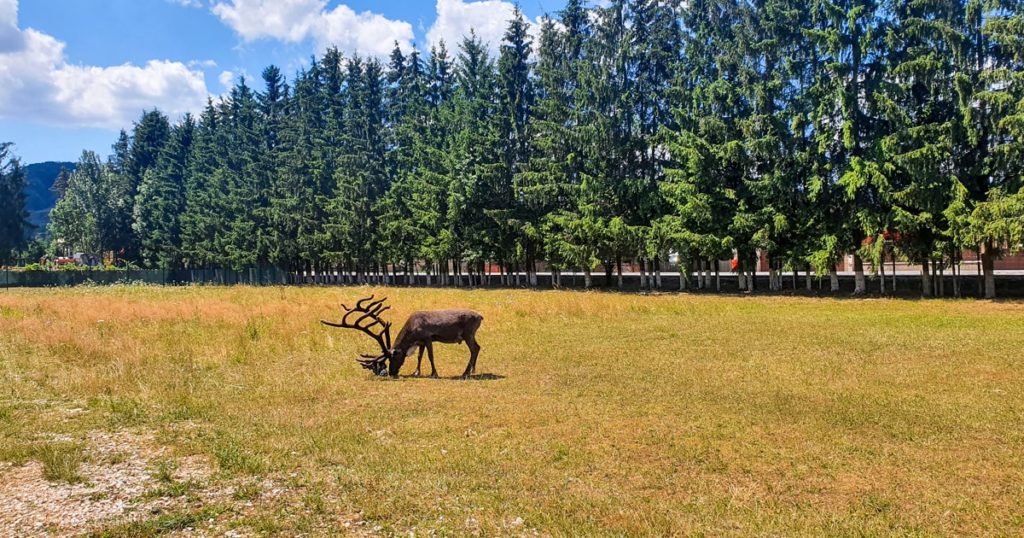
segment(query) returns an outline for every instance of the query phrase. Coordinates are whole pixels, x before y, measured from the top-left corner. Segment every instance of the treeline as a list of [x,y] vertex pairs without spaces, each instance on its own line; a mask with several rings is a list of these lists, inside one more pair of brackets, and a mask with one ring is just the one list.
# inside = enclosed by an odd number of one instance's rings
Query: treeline
[[657,273],[671,252],[681,255],[685,276],[706,274],[714,260],[736,257],[741,278],[755,270],[758,252],[767,253],[774,274],[787,268],[830,274],[845,255],[854,254],[857,292],[865,291],[864,263],[898,256],[920,265],[926,295],[933,271],[957,265],[964,250],[981,252],[987,295],[993,297],[995,257],[1021,246],[1024,233],[1024,8],[1016,0],[613,0],[598,8],[571,0],[557,16],[543,20],[535,44],[520,13],[510,21],[496,59],[474,34],[465,38],[452,53],[441,43],[427,55],[395,49],[386,62],[328,51],[287,81],[277,67],[267,67],[258,91],[242,81],[226,96],[173,125],[158,111],[147,112],[116,144],[107,162],[86,151],[74,173],[61,178],[62,197],[52,215],[49,238],[68,249],[112,253],[147,267],[179,268],[275,266],[290,270],[337,271],[359,276],[424,268],[443,282],[479,282],[487,263],[534,281],[539,260],[557,271],[605,269],[609,275],[627,259]]

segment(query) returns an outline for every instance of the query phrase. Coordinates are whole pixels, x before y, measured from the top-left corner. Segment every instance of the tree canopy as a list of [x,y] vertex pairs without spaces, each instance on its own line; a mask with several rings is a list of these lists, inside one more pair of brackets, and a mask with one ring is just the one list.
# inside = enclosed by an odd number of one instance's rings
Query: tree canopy
[[66,192],[54,211],[50,237],[71,249],[109,252],[140,265],[167,268],[278,266],[290,270],[340,271],[355,277],[420,267],[444,283],[480,282],[488,265],[533,282],[539,260],[554,270],[620,270],[624,259],[640,263],[646,286],[653,286],[671,252],[680,257],[686,279],[698,270],[698,286],[708,286],[712,261],[735,256],[740,274],[751,274],[760,255],[767,256],[776,288],[783,268],[828,274],[844,256],[853,255],[858,291],[865,290],[865,266],[879,268],[885,256],[900,256],[922,267],[923,290],[936,267],[955,266],[965,249],[980,253],[988,276],[998,255],[1021,247],[1021,191],[1024,160],[1024,6],[1017,0],[612,0],[593,6],[570,0],[562,11],[543,19],[535,32],[516,10],[496,54],[472,32],[450,51],[442,42],[426,54],[397,47],[386,61],[328,50],[288,80],[276,66],[267,67],[257,90],[244,80],[198,115],[172,123],[157,110],[145,112],[131,130],[122,132],[106,163],[87,151],[67,181]]

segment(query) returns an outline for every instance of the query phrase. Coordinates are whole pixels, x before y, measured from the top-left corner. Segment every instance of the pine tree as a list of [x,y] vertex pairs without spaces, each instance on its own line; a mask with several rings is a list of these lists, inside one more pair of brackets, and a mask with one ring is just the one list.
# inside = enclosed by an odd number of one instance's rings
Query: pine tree
[[560,26],[548,17],[541,25],[536,73],[536,103],[530,115],[528,158],[516,180],[516,200],[525,221],[541,224],[546,259],[557,275],[559,270],[581,267],[586,271],[589,287],[589,272],[595,262],[596,253],[585,250],[593,244],[570,244],[574,238],[587,239],[581,232],[584,228],[579,211],[579,190],[584,174],[583,160],[584,140],[581,136],[583,114],[580,77],[584,68],[584,42],[589,36],[589,20],[580,0],[571,0],[560,14]]
[[512,202],[512,194],[507,175],[502,173],[502,151],[497,98],[497,75],[494,63],[487,53],[485,44],[473,33],[461,43],[456,69],[457,87],[450,110],[444,121],[451,123],[452,135],[451,154],[446,168],[447,196],[446,228],[442,234],[442,246],[457,272],[463,260],[477,266],[485,260],[497,260],[504,268],[522,262],[521,253],[515,250],[514,238],[517,231],[501,225],[507,222],[504,217]]
[[742,122],[751,115],[747,103],[739,97],[744,65],[737,29],[741,26],[743,13],[736,4],[726,0],[710,0],[691,4],[683,10],[683,23],[691,30],[684,42],[684,58],[674,91],[681,106],[674,111],[679,128],[668,138],[667,148],[674,161],[666,170],[666,180],[660,187],[668,208],[661,224],[671,230],[671,236],[685,263],[695,265],[699,275],[697,287],[710,287],[711,265],[735,246],[730,228],[743,208],[738,205],[738,193],[743,186],[748,164],[743,145]]
[[185,189],[192,143],[196,125],[191,115],[186,114],[181,123],[171,129],[169,139],[162,149],[159,160],[144,173],[135,205],[133,230],[139,241],[141,261],[147,266],[169,269],[180,267],[181,259],[181,230],[180,219],[185,207]]
[[516,178],[527,165],[531,135],[529,128],[535,93],[531,75],[532,67],[531,52],[532,42],[528,33],[529,27],[517,6],[509,23],[502,42],[497,67],[497,128],[501,143],[500,172],[494,194],[498,198],[488,211],[502,237],[492,248],[508,251],[521,251],[530,286],[536,286],[535,262],[540,234],[535,217],[521,210],[521,205],[516,196]]
[[13,261],[17,250],[25,245],[31,225],[28,220],[25,172],[18,159],[12,156],[11,151],[12,143],[0,143],[0,263],[7,263]]
[[222,244],[227,228],[227,216],[225,203],[227,194],[222,175],[218,173],[226,150],[220,118],[213,102],[209,100],[196,126],[185,187],[186,193],[185,211],[181,217],[182,237],[182,257],[186,267],[196,269],[224,267]]
[[355,57],[346,63],[344,120],[341,130],[344,150],[339,156],[339,165],[334,175],[335,191],[328,207],[329,216],[328,232],[331,238],[330,258],[337,265],[346,264],[354,266],[360,274],[366,274],[384,263],[373,232],[377,221],[373,209],[388,187],[384,125],[383,72],[379,62]]
[[265,264],[269,255],[260,248],[268,243],[262,236],[266,229],[263,220],[266,213],[269,178],[268,162],[260,136],[262,128],[258,100],[243,78],[232,90],[229,96],[220,106],[221,126],[226,150],[223,161],[215,176],[225,187],[224,211],[227,218],[227,225],[222,239],[223,243],[222,260],[236,271]]
[[1021,114],[1020,110],[1022,55],[1019,30],[1024,26],[1021,3],[1011,0],[965,0],[956,14],[956,35],[960,45],[955,56],[954,86],[957,94],[955,119],[952,132],[953,173],[957,183],[950,213],[961,216],[960,221],[968,220],[975,233],[959,234],[967,243],[964,248],[974,247],[979,251],[984,275],[984,297],[996,297],[994,270],[995,260],[1007,245],[1000,242],[1001,237],[978,234],[980,230],[991,229],[986,219],[994,214],[985,210],[974,213],[979,205],[1017,192],[1021,188],[1020,159],[1022,143]]
[[[326,241],[324,205],[331,191],[328,171],[329,149],[324,141],[326,122],[320,62],[314,60],[309,68],[299,73],[294,82],[294,90],[286,104],[288,114],[281,121],[280,144],[272,150],[280,159],[271,185],[269,226],[273,239],[269,248],[270,260],[279,266],[292,271],[310,267],[320,262]],[[267,80],[266,98],[275,82]],[[265,104],[264,115],[268,114],[268,108]]]
[[396,264],[402,264],[407,274],[411,273],[425,238],[425,231],[421,229],[413,212],[414,193],[427,157],[422,154],[422,140],[426,138],[431,114],[428,93],[429,82],[418,51],[413,49],[407,59],[396,44],[387,73],[387,124],[389,136],[388,174],[395,178],[378,203],[375,212],[379,217],[378,241],[385,258]]
[[[139,210],[136,206],[139,202],[140,188],[146,175],[155,168],[169,137],[170,125],[167,117],[158,110],[154,110],[143,112],[141,117],[136,123],[129,139],[128,156],[124,162],[123,171],[119,172],[120,181],[123,185],[123,192],[118,195],[125,197],[121,204],[123,210],[118,217],[117,236],[114,241],[120,257],[134,261],[139,258],[139,245],[141,238],[133,233],[133,217]],[[115,148],[116,153],[120,151],[120,142]]]
[[[409,206],[412,222],[419,235],[420,244],[417,255],[426,265],[428,284],[432,283],[433,275],[440,275],[440,266],[449,259],[451,240],[448,221],[449,172],[453,164],[452,147],[456,130],[452,118],[454,86],[453,67],[443,42],[431,49],[426,78],[426,100],[422,120],[415,125],[412,140],[412,162],[399,165],[405,178],[401,181],[410,183],[411,196]],[[411,163],[415,169],[408,169]]]
[[880,110],[879,97],[885,93],[885,52],[883,40],[891,21],[884,17],[884,8],[879,0],[817,0],[812,4],[814,28],[809,32],[818,45],[821,61],[829,68],[821,73],[815,93],[818,99],[815,131],[818,137],[820,151],[828,160],[829,172],[820,188],[834,191],[831,198],[839,204],[833,245],[844,253],[853,253],[855,278],[855,293],[864,293],[866,289],[862,259],[862,246],[867,238],[881,234],[886,228],[885,217],[888,213],[880,193],[885,187],[885,178],[880,166],[880,139],[888,130]]
[[[932,296],[929,262],[948,253],[951,259],[958,259],[956,254],[949,251],[945,210],[953,200],[951,128],[956,109],[953,87],[953,64],[947,60],[953,56],[956,47],[953,4],[940,1],[895,4],[894,24],[885,47],[892,52],[888,73],[890,82],[881,98],[893,129],[881,141],[886,182],[883,194],[891,211],[891,237],[897,250],[909,260],[921,266],[923,296]],[[880,263],[885,243],[877,241],[875,263]]]

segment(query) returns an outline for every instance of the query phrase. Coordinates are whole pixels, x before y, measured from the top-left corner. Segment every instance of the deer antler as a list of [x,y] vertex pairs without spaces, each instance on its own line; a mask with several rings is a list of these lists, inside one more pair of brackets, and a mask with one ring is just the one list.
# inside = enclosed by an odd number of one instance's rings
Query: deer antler
[[[387,297],[374,301],[374,294],[369,297],[359,300],[354,308],[349,308],[345,304],[341,305],[345,313],[340,323],[337,323],[321,320],[322,324],[333,327],[358,330],[371,337],[380,345],[382,352],[380,356],[362,355],[367,361],[360,360],[361,363],[370,364],[384,360],[390,356],[391,341],[390,328],[392,323],[383,321],[379,316],[391,307],[384,305]],[[374,330],[377,326],[381,326],[379,331]]]

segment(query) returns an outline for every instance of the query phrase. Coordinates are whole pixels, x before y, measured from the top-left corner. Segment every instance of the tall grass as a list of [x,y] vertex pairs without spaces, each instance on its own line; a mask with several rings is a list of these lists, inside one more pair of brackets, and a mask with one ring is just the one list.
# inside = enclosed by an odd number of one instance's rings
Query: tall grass
[[[342,533],[337,513],[358,513],[385,532],[509,534],[532,528],[551,534],[1012,534],[1024,526],[1024,354],[1024,303],[814,299],[773,297],[641,296],[604,293],[341,288],[194,288],[26,290],[0,293],[0,409],[4,409],[0,456],[15,453],[37,433],[129,428],[152,430],[178,454],[201,453],[217,464],[223,481],[271,477],[301,492],[299,507],[259,494],[260,514],[247,516],[251,527],[273,521],[276,532]],[[373,347],[361,334],[322,327],[317,320],[338,315],[337,304],[374,292],[390,294],[396,328],[413,310],[457,306],[483,312],[477,380],[372,378],[351,359]],[[442,377],[460,374],[469,356],[465,346],[438,346],[436,361]],[[51,406],[84,405],[88,410],[72,422],[18,409],[40,400]]]

